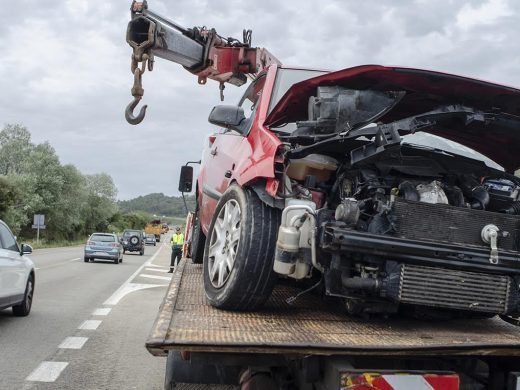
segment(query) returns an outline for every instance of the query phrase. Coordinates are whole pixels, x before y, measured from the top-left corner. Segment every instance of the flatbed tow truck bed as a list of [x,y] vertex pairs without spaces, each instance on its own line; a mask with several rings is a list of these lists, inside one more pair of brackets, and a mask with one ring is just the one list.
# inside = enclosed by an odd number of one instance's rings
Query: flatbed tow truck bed
[[[286,300],[301,291],[293,285],[281,281],[262,310],[251,312],[234,312],[215,309],[206,302],[203,284],[202,267],[184,258],[177,267],[146,345],[150,353],[157,356],[168,356],[166,366],[165,389],[179,388],[179,383],[239,385],[241,389],[255,389],[251,381],[258,381],[256,389],[363,389],[367,387],[350,386],[359,378],[369,380],[373,389],[418,389],[415,384],[404,384],[394,387],[375,387],[374,376],[384,382],[385,378],[402,381],[404,377],[427,381],[439,374],[445,382],[425,389],[520,389],[520,328],[498,318],[422,321],[410,318],[377,318],[366,319],[348,316],[340,299],[323,300],[320,296],[308,293],[300,297],[291,305]],[[289,378],[297,384],[292,387],[280,386],[280,377]],[[267,374],[271,385],[264,383]],[[455,375],[456,383],[450,382]]]
[[324,301],[314,294],[307,294],[299,298],[290,306],[285,300],[300,291],[284,284],[278,286],[262,311],[248,312],[232,312],[215,309],[206,302],[202,277],[202,265],[191,264],[183,260],[175,272],[150,336],[146,343],[147,349],[154,355],[165,355],[171,350],[214,352],[267,353],[330,355],[350,353],[366,355],[429,355],[433,354],[469,355],[520,356],[520,328],[505,322],[498,318],[442,321],[420,321],[412,319],[361,319],[347,316],[340,300]]

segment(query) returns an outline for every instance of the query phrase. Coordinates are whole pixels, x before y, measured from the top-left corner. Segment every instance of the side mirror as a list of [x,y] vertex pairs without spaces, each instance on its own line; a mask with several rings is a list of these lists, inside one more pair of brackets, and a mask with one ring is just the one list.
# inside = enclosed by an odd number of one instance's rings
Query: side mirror
[[181,170],[178,189],[181,192],[188,193],[192,191],[193,177],[193,167],[184,165],[186,166],[181,166]]
[[26,244],[22,244],[21,247],[21,251],[20,249],[21,255],[30,254],[32,253],[33,249],[30,245]]
[[208,121],[213,124],[218,126],[223,127],[230,129],[234,129],[242,133],[241,125],[246,118],[245,117],[243,108],[241,107],[230,105],[218,105],[213,108],[209,116]]

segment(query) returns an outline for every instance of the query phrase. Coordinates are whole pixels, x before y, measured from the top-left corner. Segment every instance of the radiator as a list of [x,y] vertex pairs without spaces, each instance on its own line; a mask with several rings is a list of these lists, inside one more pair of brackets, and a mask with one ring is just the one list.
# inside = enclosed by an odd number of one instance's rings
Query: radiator
[[485,244],[481,238],[481,232],[484,226],[494,223],[500,230],[498,245],[499,249],[518,251],[520,247],[519,243],[520,235],[520,216],[456,207],[444,204],[433,204],[396,199],[393,208],[396,230],[395,235],[403,238],[436,241],[477,246],[489,248],[489,244]]

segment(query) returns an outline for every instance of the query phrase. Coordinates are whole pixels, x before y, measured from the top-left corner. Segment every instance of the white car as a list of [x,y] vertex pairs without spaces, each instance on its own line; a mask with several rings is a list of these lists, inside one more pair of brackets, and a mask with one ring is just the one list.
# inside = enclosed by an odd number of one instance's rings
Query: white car
[[23,243],[21,247],[17,244],[16,239],[9,228],[4,222],[0,220],[0,310],[11,307],[15,316],[27,316],[31,309],[34,291],[35,281],[35,273],[33,261],[23,255],[32,253],[32,247]]

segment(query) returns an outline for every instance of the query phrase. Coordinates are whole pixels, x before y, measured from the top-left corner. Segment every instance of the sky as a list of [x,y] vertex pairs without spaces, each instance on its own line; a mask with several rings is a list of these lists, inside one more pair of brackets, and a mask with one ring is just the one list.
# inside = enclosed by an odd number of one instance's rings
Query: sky
[[[220,103],[218,84],[209,80],[205,86],[197,86],[197,78],[178,65],[158,58],[153,71],[143,75],[144,96],[141,104],[149,104],[146,119],[138,126],[127,125],[123,111],[132,98],[130,92],[133,80],[130,70],[131,49],[125,41],[126,27],[130,17],[130,0],[93,1],[85,0],[17,0],[5,5],[0,12],[5,14],[0,25],[0,88],[0,125],[19,123],[29,128],[35,143],[49,141],[64,164],[72,163],[86,174],[105,172],[111,175],[118,189],[118,198],[124,200],[155,192],[176,195],[180,168],[187,160],[199,160],[205,138],[216,129],[206,121],[211,108]],[[241,38],[243,28],[253,29],[253,45],[268,48],[284,65],[335,70],[365,64],[398,65],[444,71],[520,87],[520,2],[513,0],[438,1],[434,0],[328,0],[324,2],[301,0],[264,0],[260,2],[229,0],[148,0],[149,8],[185,27],[200,26],[214,27],[220,35]],[[228,85],[225,91],[227,105],[236,103],[245,89]]]

